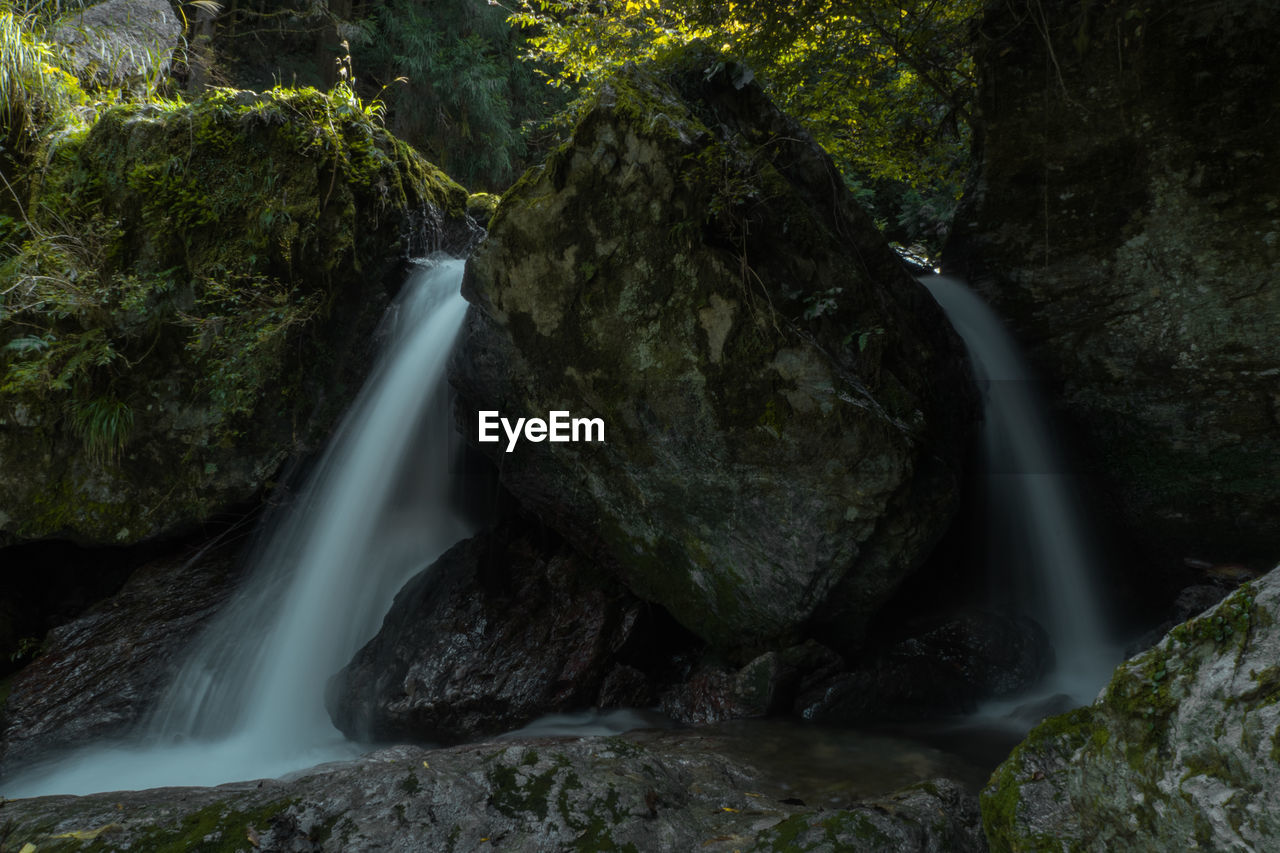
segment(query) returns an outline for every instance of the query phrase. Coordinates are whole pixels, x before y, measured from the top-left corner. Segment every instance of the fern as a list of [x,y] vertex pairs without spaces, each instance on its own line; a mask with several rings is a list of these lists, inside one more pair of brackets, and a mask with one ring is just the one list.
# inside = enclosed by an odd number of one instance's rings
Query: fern
[[99,397],[76,405],[71,414],[71,429],[82,441],[87,456],[93,463],[104,464],[115,462],[126,444],[134,422],[132,409],[124,402],[108,397]]

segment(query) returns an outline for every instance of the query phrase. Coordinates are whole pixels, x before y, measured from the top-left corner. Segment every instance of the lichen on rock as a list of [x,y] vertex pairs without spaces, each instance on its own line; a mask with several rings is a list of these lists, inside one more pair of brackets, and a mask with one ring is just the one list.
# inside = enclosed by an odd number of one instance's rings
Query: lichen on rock
[[1123,663],[1094,704],[1040,724],[995,773],[982,798],[984,825],[993,850],[1132,851],[1183,849],[1193,841],[1204,849],[1262,849],[1280,834],[1280,817],[1272,807],[1280,749],[1280,674],[1275,662],[1280,654],[1280,571],[1273,571],[1261,580],[1244,586],[1214,608],[1170,631],[1158,646]]
[[856,644],[870,614],[921,560],[951,518],[972,405],[964,358],[937,306],[910,277],[845,191],[830,159],[753,84],[738,88],[728,74],[710,74],[695,62],[660,74],[632,67],[607,82],[583,110],[567,142],[505,194],[490,223],[490,235],[469,264],[463,291],[474,304],[453,373],[466,430],[474,440],[478,410],[500,410],[505,417],[543,417],[554,409],[605,421],[603,444],[521,444],[512,452],[487,444],[513,494],[579,548],[613,570],[639,596],[662,604],[684,625],[742,663],[764,650],[787,646],[813,625],[839,645]]

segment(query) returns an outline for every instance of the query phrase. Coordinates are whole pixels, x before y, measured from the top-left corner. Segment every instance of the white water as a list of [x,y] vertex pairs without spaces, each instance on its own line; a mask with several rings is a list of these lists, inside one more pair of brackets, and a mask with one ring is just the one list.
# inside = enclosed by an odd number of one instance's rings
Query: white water
[[988,554],[991,565],[1016,578],[1019,608],[1043,625],[1055,651],[1056,669],[1032,697],[994,704],[984,711],[996,716],[1037,697],[1065,694],[1080,705],[1093,699],[1123,655],[1109,638],[1095,586],[1096,557],[1060,451],[1051,442],[1051,431],[1045,408],[1034,389],[1033,378],[1010,335],[990,307],[958,279],[938,275],[921,277],[966,344],[985,403],[984,448],[988,478],[988,505],[984,513],[992,525]]
[[451,509],[451,428],[445,379],[446,364],[467,308],[459,292],[464,262],[450,258],[417,271],[384,321],[391,343],[300,494],[254,556],[250,580],[200,638],[191,657],[161,703],[138,746],[85,750],[5,783],[3,793],[9,797],[185,785],[203,785],[274,776],[359,753],[331,724],[324,706],[325,684],[376,631],[395,594],[412,575],[469,532]]

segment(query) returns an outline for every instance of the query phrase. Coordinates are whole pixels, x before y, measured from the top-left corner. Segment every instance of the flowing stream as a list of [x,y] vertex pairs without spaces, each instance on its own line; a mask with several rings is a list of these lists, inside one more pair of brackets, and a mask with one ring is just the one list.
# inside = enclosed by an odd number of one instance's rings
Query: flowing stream
[[987,477],[988,561],[1015,585],[1015,606],[1044,626],[1055,652],[1056,668],[1033,695],[989,705],[983,713],[995,717],[1036,699],[1064,695],[1077,705],[1091,701],[1124,655],[1110,639],[1096,587],[1095,570],[1099,562],[1092,549],[1083,511],[1071,488],[1071,477],[1060,450],[1054,443],[1045,405],[1036,392],[1033,377],[1013,340],[993,310],[963,282],[944,275],[920,277],[966,344],[984,400],[983,448]]
[[470,531],[452,510],[452,430],[444,369],[467,309],[459,291],[464,262],[450,258],[418,268],[383,321],[389,345],[294,504],[278,517],[254,556],[249,581],[198,640],[188,662],[159,705],[138,745],[80,751],[5,784],[8,797],[207,784],[274,776],[359,753],[329,722],[324,705],[325,682],[375,633],[396,592],[417,571]]
[[[418,270],[383,322],[389,346],[297,499],[266,529],[245,586],[195,643],[192,654],[135,743],[81,750],[5,783],[6,797],[220,783],[274,776],[358,754],[361,747],[344,740],[328,719],[323,699],[326,682],[377,629],[395,594],[410,577],[470,530],[454,513],[451,447],[454,441],[443,372],[467,308],[459,292],[463,261],[444,260]],[[1064,694],[1077,704],[1091,700],[1121,656],[1108,639],[1091,575],[1096,562],[1027,367],[994,312],[961,282],[941,275],[922,278],[967,345],[984,395],[990,561],[1028,580],[1019,586],[1019,607],[1044,625],[1056,652],[1056,671],[1032,695],[986,706],[979,716],[996,722],[1023,703]],[[627,714],[550,717],[514,734],[587,733],[595,728],[618,732],[645,723]]]

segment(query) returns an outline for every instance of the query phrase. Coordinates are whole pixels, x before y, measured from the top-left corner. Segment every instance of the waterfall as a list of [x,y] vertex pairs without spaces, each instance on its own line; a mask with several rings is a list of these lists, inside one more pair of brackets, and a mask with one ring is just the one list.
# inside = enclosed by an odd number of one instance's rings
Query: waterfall
[[358,753],[331,724],[324,707],[325,682],[375,633],[396,592],[414,574],[469,531],[451,508],[452,427],[445,375],[447,360],[465,316],[466,303],[459,293],[464,261],[448,258],[417,269],[383,322],[390,343],[298,497],[265,534],[253,557],[249,580],[197,641],[190,658],[158,706],[138,747],[86,749],[6,783],[4,794],[11,797],[181,785],[204,785],[271,776]]
[[988,505],[984,512],[990,526],[987,556],[991,566],[1016,584],[1016,606],[1044,626],[1054,649],[1056,669],[1038,690],[1039,695],[1067,694],[1078,705],[1092,700],[1122,656],[1110,641],[1094,584],[1098,557],[1092,551],[1083,511],[1074,495],[1062,453],[1051,440],[1051,427],[1044,404],[1036,392],[1032,375],[1014,341],[992,309],[960,280],[940,275],[920,277],[966,344],[984,400],[985,418],[983,435]]

